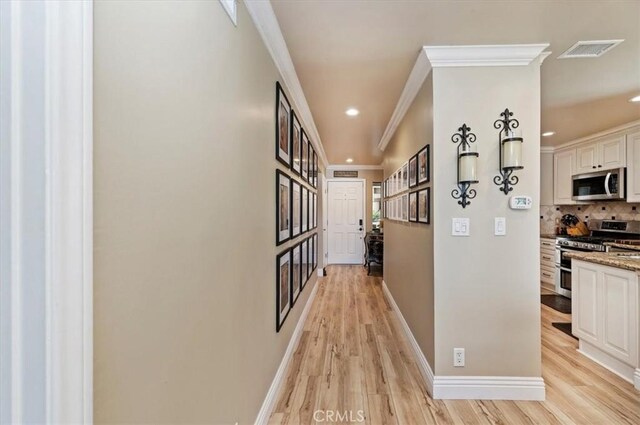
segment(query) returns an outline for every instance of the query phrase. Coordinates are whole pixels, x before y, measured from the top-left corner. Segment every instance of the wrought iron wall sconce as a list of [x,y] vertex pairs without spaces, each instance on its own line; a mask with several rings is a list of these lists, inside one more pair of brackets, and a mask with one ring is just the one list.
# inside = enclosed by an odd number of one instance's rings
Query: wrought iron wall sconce
[[454,199],[459,199],[458,204],[464,208],[471,203],[469,200],[475,198],[476,194],[475,189],[470,189],[471,184],[478,183],[477,174],[477,161],[479,154],[471,150],[471,143],[476,142],[476,135],[470,132],[471,128],[464,123],[451,138],[454,143],[458,144],[457,150],[458,154],[457,161],[457,181],[458,189],[454,189],[451,194]]
[[522,162],[522,147],[523,139],[520,134],[519,125],[519,120],[511,118],[514,114],[507,108],[499,115],[502,117],[494,122],[494,128],[499,129],[499,175],[494,177],[494,185],[503,186],[498,189],[506,195],[513,190],[513,186],[519,182],[519,178],[512,173],[516,170],[524,169]]

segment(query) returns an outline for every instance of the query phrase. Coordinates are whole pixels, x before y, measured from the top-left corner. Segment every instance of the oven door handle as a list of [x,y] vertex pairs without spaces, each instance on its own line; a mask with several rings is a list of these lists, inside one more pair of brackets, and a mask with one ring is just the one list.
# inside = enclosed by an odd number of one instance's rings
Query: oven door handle
[[607,173],[604,184],[606,193],[608,197],[610,197],[612,196],[609,188],[609,184],[612,173],[610,172],[608,173]]

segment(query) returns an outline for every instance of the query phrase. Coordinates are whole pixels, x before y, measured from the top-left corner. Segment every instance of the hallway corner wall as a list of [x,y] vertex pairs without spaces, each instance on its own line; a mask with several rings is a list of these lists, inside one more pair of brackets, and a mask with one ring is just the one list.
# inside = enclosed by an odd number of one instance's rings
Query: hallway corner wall
[[[431,213],[431,224],[425,224],[384,220],[384,280],[432,369],[435,364],[435,331],[434,266],[434,214]],[[431,144],[431,159],[433,155],[433,76],[429,74],[396,131],[384,153],[383,165],[385,179],[427,144]],[[432,174],[430,182],[410,190],[431,186],[431,197],[434,197],[434,179]],[[432,158],[430,168],[434,165]]]
[[276,255],[293,243],[275,246],[275,170],[282,167],[274,157],[276,81],[283,81],[243,2],[238,2],[237,27],[231,22],[219,1],[207,2],[123,2],[95,1],[94,112],[94,235],[94,423],[254,423],[318,276],[314,272],[278,334],[275,329],[276,302]]

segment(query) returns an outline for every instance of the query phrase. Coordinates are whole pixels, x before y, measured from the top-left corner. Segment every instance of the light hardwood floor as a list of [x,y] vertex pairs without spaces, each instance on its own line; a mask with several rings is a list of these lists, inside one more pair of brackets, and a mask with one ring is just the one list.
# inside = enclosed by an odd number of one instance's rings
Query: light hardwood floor
[[[433,400],[429,397],[399,323],[383,294],[380,277],[368,277],[362,266],[333,266],[328,269],[328,276],[320,279],[318,291],[305,325],[304,331],[287,372],[287,377],[270,420],[270,424],[350,423],[346,421],[315,422],[313,415],[315,411],[352,412],[353,423],[359,419],[357,412],[362,410],[367,424],[397,424],[401,425],[436,424],[640,424],[640,394],[632,385],[577,353],[577,341],[552,327],[551,322],[570,321],[570,316],[541,305],[543,375],[546,385],[546,402],[460,400],[452,401]],[[321,413],[316,419],[325,419]]]

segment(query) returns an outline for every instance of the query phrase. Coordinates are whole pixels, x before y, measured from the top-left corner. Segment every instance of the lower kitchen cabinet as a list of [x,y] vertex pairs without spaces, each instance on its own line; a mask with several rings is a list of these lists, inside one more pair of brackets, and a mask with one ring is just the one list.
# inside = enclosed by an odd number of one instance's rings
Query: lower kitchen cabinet
[[572,264],[572,333],[580,339],[580,351],[634,383],[636,388],[640,388],[640,365],[639,361],[640,323],[638,291],[638,273],[626,270],[573,259]]

